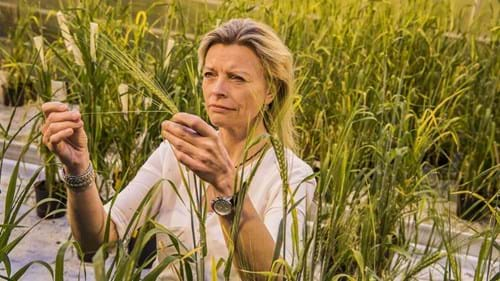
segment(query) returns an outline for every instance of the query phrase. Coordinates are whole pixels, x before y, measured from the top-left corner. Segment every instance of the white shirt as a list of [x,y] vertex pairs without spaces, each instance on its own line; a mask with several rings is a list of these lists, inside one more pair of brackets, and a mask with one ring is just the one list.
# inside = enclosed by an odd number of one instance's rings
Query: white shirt
[[[104,206],[105,210],[110,216],[115,225],[120,239],[130,236],[131,231],[126,233],[128,225],[142,200],[154,186],[158,186],[157,193],[153,194],[150,206],[150,215],[146,215],[146,210],[139,217],[137,227],[141,226],[148,218],[152,218],[171,232],[185,245],[186,249],[181,249],[180,253],[185,254],[194,248],[195,242],[199,247],[199,222],[194,212],[190,212],[191,206],[188,189],[196,199],[196,187],[200,185],[200,180],[184,166],[177,161],[169,143],[164,141],[154,152],[140,169],[135,177],[124,190],[120,192],[112,207],[112,200]],[[259,166],[249,186],[247,194],[275,242],[278,235],[279,225],[283,216],[282,185],[277,159],[271,147],[265,153]],[[285,153],[287,161],[289,184],[291,189],[295,194],[293,200],[297,202],[301,200],[296,208],[299,225],[299,237],[302,237],[302,229],[313,195],[316,183],[312,176],[312,169],[289,149]],[[213,263],[217,263],[221,259],[226,260],[228,256],[228,251],[217,215],[212,212],[208,212],[206,218],[207,255],[204,259],[205,269],[204,280],[210,280]],[[167,234],[157,235],[157,245],[158,251],[155,265],[165,257],[177,253]],[[297,253],[293,253],[291,227],[292,218],[290,214],[287,218],[287,226],[285,242],[286,250],[286,259],[289,264],[297,262]],[[252,170],[256,167],[257,161],[251,161],[239,170],[240,176],[247,180]],[[179,280],[173,268],[169,266],[160,276],[160,280]],[[233,266],[230,280],[240,280],[237,271]],[[223,280],[224,265],[217,272],[218,280]],[[186,184],[179,170],[182,169]]]

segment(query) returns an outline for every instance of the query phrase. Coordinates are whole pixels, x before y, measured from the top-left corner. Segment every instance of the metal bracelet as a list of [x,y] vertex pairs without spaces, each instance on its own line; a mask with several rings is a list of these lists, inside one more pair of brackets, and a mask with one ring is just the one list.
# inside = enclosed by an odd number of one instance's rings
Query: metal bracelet
[[95,178],[95,175],[92,163],[89,163],[89,166],[83,174],[78,176],[69,175],[67,175],[63,168],[63,180],[64,182],[70,190],[77,192],[85,190],[85,189],[91,185]]

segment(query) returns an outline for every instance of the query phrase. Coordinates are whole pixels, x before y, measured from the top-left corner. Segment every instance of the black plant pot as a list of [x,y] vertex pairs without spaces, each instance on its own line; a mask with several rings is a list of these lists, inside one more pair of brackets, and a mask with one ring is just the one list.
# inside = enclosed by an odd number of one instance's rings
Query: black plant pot
[[[62,183],[57,183],[57,187],[46,187],[46,181],[44,180],[35,183],[35,187],[36,201],[37,203],[47,198],[56,199],[40,204],[38,204],[36,210],[37,214],[40,218],[51,219],[58,218],[64,216],[66,212],[66,204],[67,200],[66,195],[61,191],[65,189]],[[52,192],[53,193],[49,192],[50,189],[57,190]],[[53,211],[58,210],[57,213]],[[53,214],[47,215],[53,212]]]
[[19,85],[16,87],[8,87],[5,89],[4,102],[5,105],[14,107],[15,106],[23,106],[25,102],[26,93],[31,90],[31,88],[30,84],[25,84],[23,85]]

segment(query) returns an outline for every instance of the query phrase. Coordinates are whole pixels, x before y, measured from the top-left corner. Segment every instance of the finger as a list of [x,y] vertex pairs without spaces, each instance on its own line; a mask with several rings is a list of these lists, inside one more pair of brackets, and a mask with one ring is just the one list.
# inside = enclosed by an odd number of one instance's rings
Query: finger
[[51,135],[51,136],[49,139],[49,143],[54,147],[58,144],[64,139],[71,136],[73,133],[74,132],[72,128],[67,128],[55,134]]
[[181,127],[187,133],[188,133],[193,136],[201,136],[199,133],[189,127],[186,126],[176,122],[168,120],[164,120],[166,121],[163,121],[161,126],[162,128],[162,130],[167,130],[168,127],[171,126],[177,125]]
[[51,124],[47,126],[46,133],[50,135],[56,134],[57,133],[68,128],[76,129],[81,127],[83,126],[83,122],[81,120],[76,122],[71,121],[67,121],[51,123]]
[[42,134],[45,134],[47,129],[52,123],[64,121],[70,121],[77,122],[81,121],[81,116],[79,112],[75,111],[66,111],[64,112],[53,112],[49,114],[41,128]]
[[201,137],[200,135],[193,130],[183,125],[170,121],[166,121],[162,123],[163,131],[165,132],[164,137],[169,136],[167,135],[172,135],[176,136],[176,137],[188,142],[191,144],[196,145],[198,144]]
[[77,111],[66,111],[62,112],[53,112],[49,114],[46,120],[46,123],[52,123],[66,121],[79,121],[81,118],[81,114]]
[[198,116],[182,112],[176,114],[172,117],[172,121],[181,124],[190,128],[194,130],[199,134],[202,136],[210,137],[217,136],[217,133],[215,129],[208,124]]
[[201,155],[202,152],[200,148],[197,147],[188,141],[185,140],[175,135],[176,134],[166,133],[166,138],[173,147],[177,150],[192,156],[194,158],[198,158],[194,156],[197,155]]
[[204,167],[202,163],[189,155],[183,152],[178,150],[174,147],[172,147],[174,154],[178,161],[194,172],[197,172],[204,171]]
[[64,129],[69,128],[77,129],[83,127],[83,121],[79,120],[77,121],[68,121],[49,123],[45,123],[42,127],[42,141],[46,144],[48,143],[51,136],[55,134]]
[[49,116],[50,113],[55,112],[60,112],[69,110],[67,105],[60,102],[47,102],[41,105],[43,106],[41,107],[42,111],[43,112],[45,117]]

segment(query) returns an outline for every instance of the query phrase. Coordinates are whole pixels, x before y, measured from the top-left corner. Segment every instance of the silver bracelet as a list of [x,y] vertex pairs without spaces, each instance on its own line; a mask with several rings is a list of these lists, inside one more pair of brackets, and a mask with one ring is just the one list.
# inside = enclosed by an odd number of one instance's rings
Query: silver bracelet
[[66,174],[65,170],[63,168],[63,180],[64,182],[70,190],[77,192],[83,191],[84,190],[91,185],[95,178],[95,175],[93,167],[91,162],[90,162],[88,167],[84,173],[82,175],[76,176]]

